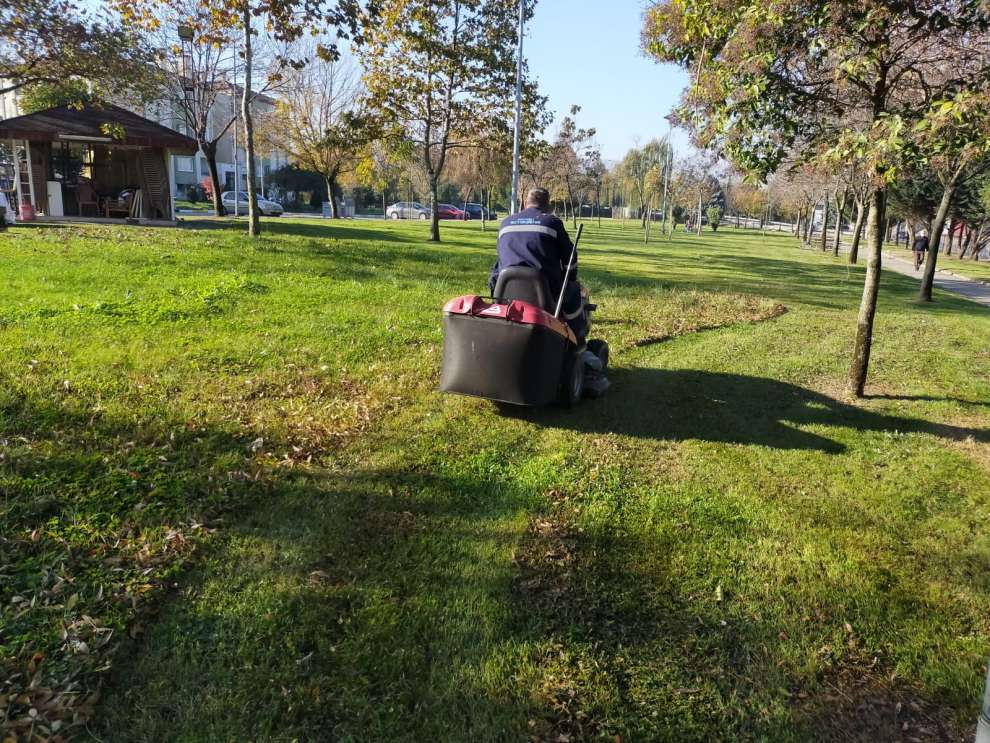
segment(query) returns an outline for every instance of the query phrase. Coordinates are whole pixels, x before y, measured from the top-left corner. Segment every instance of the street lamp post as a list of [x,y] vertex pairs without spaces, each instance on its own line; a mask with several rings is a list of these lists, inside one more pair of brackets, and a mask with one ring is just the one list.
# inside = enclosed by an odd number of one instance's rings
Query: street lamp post
[[[190,99],[191,92],[195,96],[195,67],[192,62],[194,30],[190,25],[180,24],[177,29],[177,34],[180,41],[180,83],[183,100],[183,117],[187,135],[190,131],[192,118]],[[169,195],[172,206],[173,220],[175,217],[175,202],[178,190],[174,176],[176,164],[174,160],[174,156],[166,152],[170,167],[170,188],[176,192]],[[195,172],[198,172],[198,158],[193,158]]]
[[520,169],[522,95],[523,51],[523,39],[525,19],[525,0],[519,0],[518,37],[515,103],[515,113],[512,172],[511,201],[510,208],[513,213],[518,211],[520,196],[519,191]]
[[234,204],[234,216],[239,218],[239,178],[240,174],[239,169],[238,144],[238,123],[239,115],[236,111],[237,85],[237,58],[235,54],[233,64],[233,82],[231,92],[231,104],[234,111],[233,138],[233,156],[234,178],[233,200]]

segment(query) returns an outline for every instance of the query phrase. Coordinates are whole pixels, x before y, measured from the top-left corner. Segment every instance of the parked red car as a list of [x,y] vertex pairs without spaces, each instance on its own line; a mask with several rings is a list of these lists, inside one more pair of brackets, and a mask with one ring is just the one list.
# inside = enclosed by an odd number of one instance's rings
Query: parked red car
[[450,204],[444,204],[442,203],[437,205],[437,211],[439,219],[456,220],[461,220],[465,218],[465,212],[462,210]]

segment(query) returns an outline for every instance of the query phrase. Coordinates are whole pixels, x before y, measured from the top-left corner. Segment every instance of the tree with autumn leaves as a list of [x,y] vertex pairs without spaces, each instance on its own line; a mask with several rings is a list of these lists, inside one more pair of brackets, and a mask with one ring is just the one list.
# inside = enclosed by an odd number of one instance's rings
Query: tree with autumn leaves
[[[874,0],[846,4],[827,0],[783,0],[770,6],[756,0],[660,0],[647,10],[643,33],[643,48],[658,61],[680,63],[692,76],[679,113],[700,146],[723,153],[739,168],[763,178],[778,170],[800,144],[802,159],[862,168],[868,186],[866,226],[868,260],[849,381],[851,393],[864,395],[870,359],[879,286],[888,190],[897,175],[913,132],[944,105],[949,119],[962,114],[960,94],[982,96],[990,73],[986,44],[990,8],[978,0],[893,2]],[[949,122],[938,117],[929,125],[936,128]]]
[[[366,43],[360,51],[370,106],[383,120],[400,128],[404,140],[412,143],[428,184],[433,216],[430,229],[430,241],[440,241],[438,191],[453,150],[483,147],[492,142],[508,142],[512,116],[512,93],[515,83],[516,24],[506,20],[516,17],[517,0],[383,0],[378,21],[365,27]],[[538,131],[543,103],[528,80],[524,87],[525,112],[529,123],[523,131]]]
[[352,173],[358,165],[362,150],[377,134],[376,122],[363,107],[363,92],[358,71],[349,60],[322,60],[311,45],[306,66],[287,71],[274,114],[265,122],[264,135],[272,147],[283,149],[299,167],[319,174],[325,181],[332,218],[338,218],[339,212],[336,192],[342,176]]
[[263,34],[282,47],[274,71],[268,74],[279,76],[282,70],[301,68],[305,61],[293,57],[293,44],[305,36],[318,37],[317,54],[326,61],[339,58],[338,39],[350,39],[357,45],[363,41],[362,28],[373,25],[369,20],[378,9],[375,0],[364,3],[360,0],[193,0],[190,7],[190,0],[111,0],[126,24],[147,30],[161,29],[164,22],[178,18],[190,27],[199,41],[219,46],[237,39],[242,72],[240,110],[245,140],[247,187],[249,207],[248,234],[256,237],[260,232],[260,212],[257,205],[255,155],[256,147],[252,103],[255,93],[255,52],[258,37]]
[[107,13],[96,12],[76,0],[4,0],[0,5],[0,94],[38,85],[63,86],[72,78],[82,78],[99,87],[113,90],[119,94],[135,91],[142,95],[152,91],[158,82],[152,71],[155,52],[144,37]]

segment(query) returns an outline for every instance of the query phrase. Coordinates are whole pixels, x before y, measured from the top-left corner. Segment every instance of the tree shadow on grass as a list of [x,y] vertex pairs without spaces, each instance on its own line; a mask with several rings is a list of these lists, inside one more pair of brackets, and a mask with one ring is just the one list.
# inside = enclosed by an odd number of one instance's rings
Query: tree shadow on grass
[[973,439],[980,443],[990,442],[990,430],[938,424],[920,419],[886,415],[861,408],[796,385],[767,378],[684,369],[660,369],[621,367],[609,371],[612,386],[605,399],[572,411],[511,408],[505,412],[539,424],[587,432],[606,433],[661,440],[693,440],[762,446],[787,450],[815,450],[833,454],[845,452],[845,445],[819,432],[805,430],[809,426],[883,432],[923,433],[953,440]]
[[[84,507],[115,522],[173,522],[205,510],[226,513],[220,535],[166,602],[142,599],[142,612],[114,618],[121,649],[102,657],[115,663],[94,727],[105,741],[256,739],[479,740],[587,738],[604,733],[630,739],[710,740],[724,733],[743,739],[794,737],[804,727],[787,713],[792,689],[814,689],[814,679],[796,668],[774,641],[799,608],[753,623],[745,606],[735,613],[715,600],[700,601],[692,587],[712,576],[710,560],[762,528],[722,509],[705,509],[688,532],[673,521],[644,533],[618,509],[600,528],[578,529],[563,510],[529,488],[498,474],[456,474],[425,463],[339,472],[251,466],[249,437],[201,426],[183,433],[187,421],[117,421],[53,403],[24,400],[5,407],[4,433],[31,439],[33,446],[4,463],[18,474],[20,497],[58,493],[74,482],[85,488],[60,505],[66,526],[77,529]],[[40,524],[39,514],[24,511],[14,517],[22,549],[33,551],[31,569],[43,574],[51,561],[82,596],[75,610],[105,622],[107,608],[91,602],[105,576],[92,551],[78,543],[67,559],[23,538],[24,530]],[[879,577],[875,588],[909,620],[922,608]],[[42,437],[61,446],[56,460],[34,448]],[[133,511],[132,505],[161,499],[167,512]],[[137,474],[144,493],[124,496]],[[769,720],[761,711],[772,702],[775,712]],[[700,560],[687,575],[684,561]]]
[[[794,666],[777,647],[780,632],[793,632],[800,606],[752,622],[752,606],[720,603],[687,588],[724,567],[697,560],[699,544],[756,534],[762,526],[708,510],[693,530],[662,523],[645,535],[619,513],[595,529],[579,529],[564,508],[502,480],[390,469],[280,479],[267,501],[244,513],[139,641],[129,643],[102,705],[104,740],[267,738],[397,740],[587,740],[620,735],[623,739],[711,740],[718,732],[739,739],[791,738],[816,729],[790,710],[793,695],[802,690],[805,716],[825,715],[830,703],[814,672]],[[929,717],[951,719],[951,709],[922,692],[908,690],[875,702],[889,712],[897,700],[919,701]],[[857,729],[856,709],[838,709],[829,729]],[[885,583],[886,602],[902,611],[917,603]],[[819,646],[842,628],[838,617],[829,626],[808,628]],[[532,512],[529,528],[521,534],[515,516],[521,508]],[[883,720],[882,732],[896,729]]]
[[[320,239],[352,240],[365,242],[370,241],[416,245],[428,244],[428,222],[416,223],[422,228],[417,232],[401,228],[394,223],[383,220],[374,222],[366,220],[330,220],[315,216],[311,218],[271,219],[264,220],[261,235],[268,238],[287,236]],[[214,218],[194,219],[183,221],[183,229],[212,230],[243,234],[246,229],[246,222]],[[462,246],[458,238],[465,237],[460,226],[444,233],[442,222],[441,242],[433,245],[440,247],[452,247],[474,249],[475,245]],[[490,238],[491,251],[494,257],[497,232],[477,233]],[[410,222],[401,222],[406,226]]]
[[[368,226],[363,222],[351,222],[344,220],[329,220],[319,221],[319,217],[314,216],[313,221],[289,220],[264,220],[262,230],[262,237],[290,236],[311,238],[391,242],[412,244],[426,239],[425,231],[422,238],[397,231]],[[246,226],[246,222],[212,218],[197,219],[193,218],[184,220],[182,227],[188,229],[244,233]]]

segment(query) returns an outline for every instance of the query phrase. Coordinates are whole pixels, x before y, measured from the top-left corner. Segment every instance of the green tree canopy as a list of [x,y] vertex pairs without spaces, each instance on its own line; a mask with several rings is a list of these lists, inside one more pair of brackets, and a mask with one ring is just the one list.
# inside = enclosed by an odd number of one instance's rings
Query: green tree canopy
[[[370,101],[385,123],[400,126],[406,139],[415,145],[435,204],[449,153],[455,149],[498,145],[510,140],[511,103],[515,77],[516,24],[511,22],[518,7],[516,0],[383,0],[380,20],[366,26],[367,43],[361,53]],[[524,97],[531,131],[539,131],[538,121],[545,104],[531,83],[526,84]],[[430,239],[440,240],[438,214],[435,208]]]
[[19,106],[22,112],[26,114],[61,106],[76,106],[89,103],[100,98],[99,93],[91,92],[89,84],[78,78],[70,78],[58,83],[41,82],[28,85],[20,90],[19,101]]
[[903,154],[905,136],[933,102],[984,82],[990,75],[986,41],[990,20],[990,8],[980,0],[918,0],[909,3],[872,0],[839,3],[834,0],[780,0],[769,5],[761,0],[659,0],[646,13],[643,35],[644,50],[659,61],[679,64],[691,71],[691,83],[678,114],[699,145],[725,154],[741,169],[765,179],[791,157],[862,166],[871,184],[868,221],[869,256],[850,376],[850,389],[859,396],[864,393],[872,345],[880,272],[887,184],[894,179]]
[[65,86],[70,78],[77,77],[104,84],[105,88],[120,92],[137,92],[143,98],[150,97],[158,87],[158,77],[154,75],[153,52],[142,35],[127,28],[111,17],[90,11],[84,3],[73,0],[4,0],[0,5],[0,94],[39,84]]

